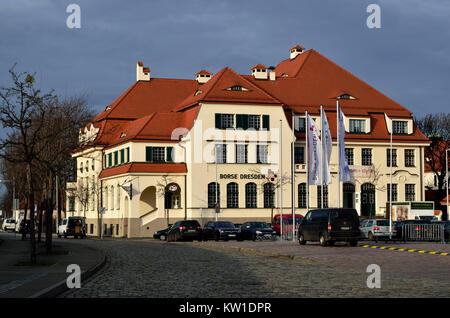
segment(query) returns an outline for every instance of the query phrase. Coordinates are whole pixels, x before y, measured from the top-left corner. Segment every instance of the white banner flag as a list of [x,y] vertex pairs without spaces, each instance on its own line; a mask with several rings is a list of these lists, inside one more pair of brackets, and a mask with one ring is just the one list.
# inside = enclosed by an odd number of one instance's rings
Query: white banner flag
[[339,176],[340,181],[346,182],[347,181],[351,181],[351,177],[347,159],[345,152],[345,140],[344,142],[345,134],[345,129],[343,115],[340,106],[338,106],[338,110],[339,140],[338,139],[339,145]]
[[308,143],[308,165],[309,163],[308,172],[309,177],[308,179],[309,185],[320,185],[320,162],[321,150],[320,133],[314,121],[309,115],[307,115]]
[[325,113],[321,107],[321,117],[323,130],[322,134],[323,142],[323,167],[322,184],[331,184],[332,180],[329,168],[330,161],[332,150],[332,141],[331,134],[328,122]]

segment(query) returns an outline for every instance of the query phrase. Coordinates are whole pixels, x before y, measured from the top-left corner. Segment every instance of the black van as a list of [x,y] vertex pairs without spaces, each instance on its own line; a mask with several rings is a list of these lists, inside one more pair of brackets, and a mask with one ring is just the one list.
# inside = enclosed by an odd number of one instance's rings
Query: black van
[[355,209],[330,208],[328,209],[322,209],[312,210],[308,212],[299,225],[298,236],[299,244],[304,245],[308,241],[320,241],[321,246],[332,245],[337,241],[342,241],[349,242],[351,246],[356,246],[361,236],[359,218]]

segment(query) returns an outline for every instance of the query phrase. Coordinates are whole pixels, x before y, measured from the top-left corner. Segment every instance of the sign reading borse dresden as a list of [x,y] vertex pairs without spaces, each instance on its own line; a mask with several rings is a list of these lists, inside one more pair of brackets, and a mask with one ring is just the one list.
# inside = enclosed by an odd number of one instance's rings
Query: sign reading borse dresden
[[220,179],[265,179],[266,177],[265,175],[261,174],[220,174]]

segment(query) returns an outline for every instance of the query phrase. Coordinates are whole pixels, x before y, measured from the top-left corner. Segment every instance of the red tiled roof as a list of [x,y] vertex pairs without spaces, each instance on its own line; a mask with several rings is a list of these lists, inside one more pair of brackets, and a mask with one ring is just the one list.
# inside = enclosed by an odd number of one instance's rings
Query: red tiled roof
[[297,44],[298,45],[296,45],[289,50],[290,51],[294,49],[297,49],[304,50],[305,48]]
[[214,74],[212,73],[207,70],[201,70],[195,74],[196,76],[201,75],[210,75]]
[[254,66],[249,70],[260,69],[268,69],[265,65],[261,64],[258,64]]
[[[198,95],[193,93],[182,102],[180,104],[175,110],[180,111],[203,102],[228,102],[247,103],[270,104],[276,104],[280,106],[281,102],[244,77],[238,74],[228,67],[225,67],[213,76],[207,83],[203,84],[201,89],[203,93]],[[234,86],[241,86],[247,89],[247,91],[235,91],[227,90]]]
[[135,163],[130,163],[116,167],[111,168],[102,170],[99,176],[99,179],[105,178],[109,177],[123,174],[136,173],[187,173],[187,168],[185,163],[147,163],[137,162]]

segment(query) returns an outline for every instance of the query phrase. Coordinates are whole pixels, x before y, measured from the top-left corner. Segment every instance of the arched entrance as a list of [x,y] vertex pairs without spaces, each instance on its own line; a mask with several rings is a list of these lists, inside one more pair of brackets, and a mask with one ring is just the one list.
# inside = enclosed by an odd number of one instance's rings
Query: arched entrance
[[148,187],[141,193],[139,205],[139,215],[140,217],[149,213],[153,211],[157,208],[156,205],[157,198],[156,195],[156,188],[155,186],[152,186]]
[[344,183],[343,186],[343,207],[346,208],[355,208],[354,198],[355,190],[355,185],[354,185],[351,183]]
[[374,184],[366,183],[361,186],[361,216],[372,217],[376,216],[375,215],[375,188]]

